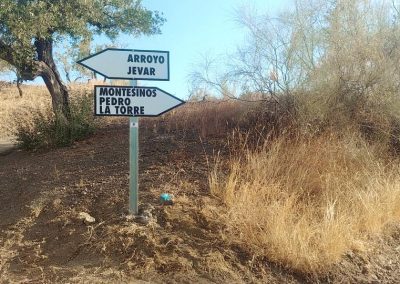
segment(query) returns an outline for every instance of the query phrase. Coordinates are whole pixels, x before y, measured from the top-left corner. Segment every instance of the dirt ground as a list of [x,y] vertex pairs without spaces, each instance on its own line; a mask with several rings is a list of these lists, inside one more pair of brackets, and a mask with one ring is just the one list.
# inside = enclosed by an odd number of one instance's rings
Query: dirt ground
[[0,155],[4,155],[9,153],[15,146],[13,142],[12,143],[12,138],[0,138]]
[[[351,252],[326,275],[301,275],[269,262],[267,257],[256,257],[246,250],[244,244],[234,243],[224,237],[224,225],[220,216],[224,208],[216,199],[209,195],[207,177],[209,171],[208,164],[219,150],[221,156],[226,153],[223,139],[200,139],[196,134],[156,131],[150,127],[140,127],[140,170],[139,174],[140,194],[140,209],[147,214],[149,221],[146,225],[131,219],[128,214],[128,122],[122,119],[102,128],[91,138],[67,148],[34,152],[15,150],[0,156],[0,283],[238,283],[400,283],[400,228],[392,228],[388,238],[377,240],[378,246],[364,253]],[[160,204],[159,195],[166,192],[174,195],[174,204],[170,206]],[[83,211],[96,219],[93,223],[85,222],[78,217]]]

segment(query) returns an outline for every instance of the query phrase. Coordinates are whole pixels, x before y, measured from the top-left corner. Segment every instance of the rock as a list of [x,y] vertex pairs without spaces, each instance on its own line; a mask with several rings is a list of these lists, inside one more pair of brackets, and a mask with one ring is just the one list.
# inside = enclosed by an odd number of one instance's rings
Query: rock
[[128,222],[129,222],[133,221],[135,217],[133,216],[135,215],[129,214],[124,216],[123,215],[124,220]]
[[135,221],[140,224],[145,225],[147,225],[149,223],[150,219],[148,216],[144,215],[139,215],[135,217]]
[[62,203],[62,200],[60,198],[56,198],[53,202],[53,207],[57,209],[58,208],[59,208]]
[[84,223],[88,225],[89,224],[95,223],[96,219],[87,213],[85,212],[80,212],[78,215],[78,219],[83,220]]

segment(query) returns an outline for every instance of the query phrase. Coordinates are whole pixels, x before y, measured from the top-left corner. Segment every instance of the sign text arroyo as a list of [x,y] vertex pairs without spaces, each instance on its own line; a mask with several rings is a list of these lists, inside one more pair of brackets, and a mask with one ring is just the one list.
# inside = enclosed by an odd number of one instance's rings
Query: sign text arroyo
[[138,50],[130,49],[117,49],[109,48],[80,60],[78,63],[95,72],[107,78],[114,79],[150,80],[169,81],[169,51]]

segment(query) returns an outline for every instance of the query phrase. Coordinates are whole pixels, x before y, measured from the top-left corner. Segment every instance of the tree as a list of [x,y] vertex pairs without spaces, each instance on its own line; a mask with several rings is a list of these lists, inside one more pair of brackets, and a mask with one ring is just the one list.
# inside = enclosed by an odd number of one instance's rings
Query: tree
[[282,101],[291,103],[294,99],[303,98],[306,103],[296,104],[301,105],[320,110],[323,115],[336,115],[340,109],[350,117],[374,99],[382,101],[383,93],[387,98],[400,91],[400,33],[399,6],[394,1],[382,0],[333,0],[329,1],[317,0],[295,0],[291,9],[275,17],[260,14],[245,7],[238,10],[238,20],[248,31],[247,44],[239,48],[236,54],[230,56],[226,64],[229,68],[227,72],[215,79],[209,76],[209,64],[200,72],[195,73],[196,81],[221,90],[221,86],[229,85],[241,89],[246,93],[256,93],[275,100],[279,103]]
[[16,78],[14,81],[16,84],[19,94],[20,97],[23,97],[23,92],[21,86],[21,84],[23,81],[16,68],[5,61],[0,59],[0,73],[10,73],[10,72],[15,74]]
[[70,116],[68,89],[63,82],[57,69],[53,55],[53,48],[55,43],[66,41],[79,42],[91,39],[97,34],[102,34],[111,39],[116,38],[121,32],[135,36],[143,34],[148,35],[160,33],[160,26],[166,21],[157,11],[153,12],[143,7],[140,0],[71,0],[67,1],[61,0],[1,0],[0,5],[0,58],[15,67],[22,80],[33,80],[38,77],[42,77],[52,97],[52,104],[54,112],[62,114],[68,120]]
[[[59,64],[59,65],[63,72],[68,83],[75,82],[82,79],[97,79],[97,73],[75,63],[80,59],[87,57],[92,53],[96,53],[107,48],[117,48],[117,44],[95,44],[95,42],[89,39],[85,40],[78,42],[68,42],[63,44],[62,48],[55,52],[55,57]],[[104,76],[104,82],[106,79]]]

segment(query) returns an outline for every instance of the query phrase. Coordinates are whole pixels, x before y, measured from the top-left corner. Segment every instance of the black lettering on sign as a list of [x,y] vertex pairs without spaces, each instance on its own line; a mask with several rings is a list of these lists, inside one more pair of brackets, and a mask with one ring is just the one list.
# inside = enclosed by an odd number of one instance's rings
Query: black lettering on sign
[[105,112],[103,113],[108,114],[112,113],[110,111],[110,107],[108,106],[105,107]]
[[108,94],[108,88],[105,88],[101,87],[100,90],[100,96],[107,96]]
[[133,110],[132,106],[127,106],[127,114],[129,115],[133,115]]
[[134,106],[134,110],[132,111],[134,111],[134,115],[144,115],[144,107],[142,106],[138,107],[140,106]]
[[130,54],[129,53],[127,60],[127,62],[142,63],[149,63],[164,64],[165,60],[165,58],[164,56],[152,55],[142,55],[134,54],[136,55]]

